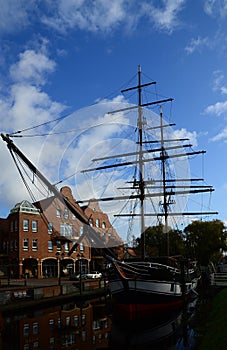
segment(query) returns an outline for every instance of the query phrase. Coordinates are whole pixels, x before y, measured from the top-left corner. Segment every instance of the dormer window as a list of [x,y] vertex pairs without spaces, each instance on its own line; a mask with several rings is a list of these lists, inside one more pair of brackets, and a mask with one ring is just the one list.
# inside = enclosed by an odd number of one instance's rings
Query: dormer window
[[67,219],[69,218],[69,210],[65,208],[64,211],[64,218]]

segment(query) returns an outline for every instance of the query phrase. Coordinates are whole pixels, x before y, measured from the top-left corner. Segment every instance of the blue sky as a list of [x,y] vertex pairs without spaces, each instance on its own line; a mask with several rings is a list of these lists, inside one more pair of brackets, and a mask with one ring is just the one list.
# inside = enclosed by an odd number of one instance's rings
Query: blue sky
[[[205,178],[207,183],[214,186],[215,191],[212,195],[211,209],[220,212],[216,218],[226,221],[227,166],[225,161],[227,128],[227,0],[157,0],[95,0],[91,1],[81,0],[0,0],[0,107],[1,132],[7,133],[27,128],[70,114],[70,118],[31,131],[30,134],[67,130],[65,128],[77,129],[78,140],[75,136],[61,140],[53,137],[18,138],[13,140],[34,163],[39,165],[51,182],[56,182],[63,176],[68,176],[76,171],[70,161],[77,159],[77,167],[87,164],[85,158],[96,149],[88,153],[90,143],[102,143],[101,134],[113,135],[107,120],[106,128],[96,129],[96,123],[101,117],[93,105],[99,101],[107,101],[104,110],[108,109],[110,100],[117,105],[126,102],[118,94],[123,86],[135,75],[139,64],[147,80],[152,79],[158,82],[157,88],[159,95],[175,98],[166,113],[170,114],[170,121],[176,123],[176,128],[184,134],[193,137],[194,149],[205,149],[207,152],[203,162],[195,171],[196,176]],[[5,218],[14,204],[28,197],[5,145],[2,141],[0,147],[1,170],[0,183],[0,216]],[[74,179],[73,190],[76,197],[85,191],[86,186],[76,187]],[[83,136],[83,142],[78,137],[81,132]],[[68,152],[73,143],[73,152]],[[115,132],[120,133],[115,124]],[[95,120],[90,122],[91,114]],[[100,184],[105,180],[99,178]],[[87,195],[95,195],[88,191]],[[89,122],[85,128],[85,121]]]

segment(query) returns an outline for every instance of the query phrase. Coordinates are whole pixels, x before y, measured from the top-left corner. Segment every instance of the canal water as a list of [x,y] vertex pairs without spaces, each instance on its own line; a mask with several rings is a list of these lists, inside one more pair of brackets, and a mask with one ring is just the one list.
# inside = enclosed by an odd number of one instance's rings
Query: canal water
[[161,350],[191,350],[195,349],[195,331],[192,327],[196,306],[196,302],[189,305],[186,310],[167,318],[163,319],[148,319],[138,322],[125,321],[113,316],[110,303],[105,299],[88,300],[80,305],[71,302],[67,304],[54,306],[43,309],[21,311],[17,313],[11,312],[6,314],[1,318],[0,349],[5,350],[44,350],[53,349],[95,350],[106,349],[113,350],[117,349],[122,350],[150,349]]

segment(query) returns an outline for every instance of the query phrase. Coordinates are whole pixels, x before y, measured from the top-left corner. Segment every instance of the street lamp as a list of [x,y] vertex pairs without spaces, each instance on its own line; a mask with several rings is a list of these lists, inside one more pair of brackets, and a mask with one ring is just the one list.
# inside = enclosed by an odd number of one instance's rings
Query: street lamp
[[65,259],[64,258],[64,254],[65,256],[64,252],[60,253],[61,252],[56,252],[56,257],[58,264],[57,263],[58,269],[57,267],[58,277],[58,284],[60,287],[61,283],[61,260]]

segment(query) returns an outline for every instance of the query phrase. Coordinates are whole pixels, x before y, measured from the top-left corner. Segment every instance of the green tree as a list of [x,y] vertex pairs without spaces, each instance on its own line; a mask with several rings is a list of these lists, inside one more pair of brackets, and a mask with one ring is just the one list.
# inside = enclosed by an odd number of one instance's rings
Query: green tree
[[[165,256],[167,253],[167,236],[164,230],[164,226],[161,224],[157,226],[148,227],[145,231],[145,246],[146,256]],[[183,254],[184,250],[184,243],[181,231],[177,230],[173,230],[169,229],[169,251],[170,255],[179,255]],[[139,252],[141,249],[141,240],[139,237],[137,240],[137,245]]]
[[222,250],[226,250],[226,240],[227,236],[225,228],[223,223],[219,220],[215,220],[207,222],[199,221],[195,221],[188,225],[184,230],[185,236],[185,240],[187,252],[190,257],[195,257],[201,265],[208,265],[209,262],[216,264],[220,258]]

